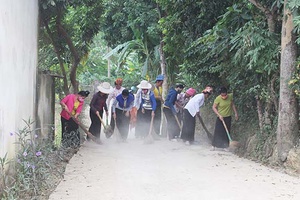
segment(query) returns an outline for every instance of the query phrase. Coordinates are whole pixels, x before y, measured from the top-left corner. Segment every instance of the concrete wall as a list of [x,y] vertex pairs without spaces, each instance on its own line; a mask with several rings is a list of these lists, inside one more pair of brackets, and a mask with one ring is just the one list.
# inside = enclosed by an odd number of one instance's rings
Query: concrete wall
[[30,118],[35,119],[36,87],[37,51],[38,21],[38,0],[0,0],[0,84],[0,157],[4,156],[7,151],[9,158],[14,156],[15,145],[13,144],[16,138],[9,135],[24,127],[22,119],[27,120]]
[[38,73],[37,84],[37,95],[36,100],[37,98],[36,111],[37,109],[36,118],[36,127],[37,133],[42,136],[43,139],[49,139],[53,141],[54,139],[54,132],[55,124],[54,126],[55,108],[55,88],[54,77],[51,76],[46,73],[40,72]]

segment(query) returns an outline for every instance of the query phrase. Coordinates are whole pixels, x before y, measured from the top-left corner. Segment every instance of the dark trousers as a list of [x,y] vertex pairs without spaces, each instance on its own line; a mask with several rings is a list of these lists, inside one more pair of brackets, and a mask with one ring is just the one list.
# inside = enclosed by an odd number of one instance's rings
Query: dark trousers
[[61,116],[62,132],[62,143],[63,147],[78,147],[80,144],[80,133],[78,129],[79,128],[77,123],[71,118],[68,120],[62,117]]
[[[214,136],[213,137],[212,146],[219,148],[227,148],[229,145],[229,140],[224,126],[222,122],[219,118],[217,118],[215,126]],[[230,134],[231,122],[231,116],[227,117],[225,117],[223,118],[226,125],[228,129],[228,130]]]
[[[101,123],[99,118],[90,108],[90,114],[91,124],[89,128],[89,132],[97,138],[100,138],[101,127]],[[103,115],[103,110],[99,112],[100,116],[102,117]]]
[[183,112],[183,124],[181,138],[182,140],[192,142],[194,141],[195,129],[195,121],[196,123],[195,117],[192,116],[187,109],[184,109]]
[[180,127],[179,127],[174,115],[172,111],[171,110],[171,109],[164,107],[163,109],[163,113],[165,114],[167,121],[167,129],[169,140],[176,138],[174,137],[179,137],[180,133]]
[[116,114],[116,124],[119,130],[121,136],[123,140],[126,140],[128,136],[129,126],[130,120],[130,116],[125,116],[126,111],[120,110],[121,109],[117,109],[115,110]]
[[137,113],[137,120],[136,124],[135,137],[139,138],[143,138],[147,136],[148,132],[149,134],[151,120],[152,110],[146,110],[145,108],[145,113],[142,113],[141,109],[139,109]]
[[156,100],[157,105],[156,108],[155,113],[155,117],[153,123],[154,130],[156,134],[160,134],[161,117],[162,113],[161,102],[160,100]]

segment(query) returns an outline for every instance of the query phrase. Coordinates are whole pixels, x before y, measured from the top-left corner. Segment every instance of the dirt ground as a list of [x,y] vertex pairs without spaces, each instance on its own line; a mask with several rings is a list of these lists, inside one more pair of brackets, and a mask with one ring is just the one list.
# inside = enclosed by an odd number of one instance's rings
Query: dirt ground
[[230,152],[218,151],[210,151],[210,145],[200,138],[200,142],[195,145],[187,146],[183,143],[179,142],[171,142],[164,138],[151,144],[144,144],[142,140],[134,138],[131,132],[127,143],[117,143],[114,138],[108,139],[102,138],[104,145],[98,145],[92,142],[85,142],[78,152],[70,161],[67,167],[64,178],[49,198],[51,200],[67,199],[74,200],[94,200],[96,199],[107,200],[183,200],[187,199],[194,200],[274,200],[278,199],[283,200],[300,200],[300,179],[268,168],[257,163],[238,157]]

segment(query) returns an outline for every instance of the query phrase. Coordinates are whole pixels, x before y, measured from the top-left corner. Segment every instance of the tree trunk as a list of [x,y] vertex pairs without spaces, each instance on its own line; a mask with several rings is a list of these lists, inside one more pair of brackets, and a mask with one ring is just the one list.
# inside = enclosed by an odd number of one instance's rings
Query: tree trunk
[[163,92],[162,96],[165,97],[166,95],[166,94],[168,87],[168,83],[167,85],[168,78],[166,72],[166,62],[164,53],[163,49],[164,45],[163,38],[161,38],[161,40],[159,48],[160,60],[161,74],[165,75],[164,76],[163,88]]
[[58,47],[57,47],[55,43],[54,38],[50,29],[47,22],[44,19],[44,25],[45,27],[52,44],[54,48],[54,50],[57,56],[59,63],[62,75],[63,75],[63,90],[66,96],[67,95],[70,93],[68,86],[67,76],[66,71],[64,67],[64,62],[61,56],[61,54]]
[[261,3],[259,0],[247,0],[254,5],[265,14],[267,20],[269,32],[270,32],[274,33],[275,31],[276,22],[277,14],[278,7],[273,5],[271,9],[268,9],[268,7],[262,4]]
[[[257,108],[261,110],[257,110],[259,118],[259,124],[261,133],[263,133],[263,127],[267,125],[268,126],[272,125],[273,124],[273,120],[271,117],[273,105],[273,103],[276,110],[277,108],[276,98],[274,98],[274,96],[272,92],[274,91],[274,81],[270,83],[272,84],[268,84],[268,89],[271,97],[266,102],[262,102],[259,98],[257,101],[258,105],[257,104]],[[260,11],[264,13],[267,21],[268,27],[269,32],[274,33],[275,33],[276,21],[277,16],[277,12],[276,12],[278,8],[274,5],[270,10],[267,5],[260,4],[262,3],[258,0],[247,0],[257,7]],[[263,104],[265,109],[264,114],[262,113],[262,108]]]
[[285,0],[284,5],[284,12],[282,25],[281,40],[281,52],[280,75],[280,89],[279,106],[279,110],[277,132],[277,138],[278,156],[279,160],[283,162],[286,161],[288,154],[290,150],[296,143],[298,135],[298,106],[294,92],[289,88],[288,82],[292,77],[295,71],[295,65],[297,53],[297,47],[295,41],[295,37],[293,34],[293,17],[291,11],[287,8],[287,4],[288,0]]
[[[107,70],[108,74],[107,72],[107,77],[110,78],[111,76],[111,71],[110,73],[111,66],[110,68],[111,62],[110,61],[110,57],[108,57],[107,60],[108,61],[107,64]],[[107,53],[111,52],[110,51],[109,47],[107,47]]]
[[263,125],[264,123],[262,109],[262,104],[259,96],[256,97],[257,109],[258,117],[260,132],[263,133]]
[[80,61],[80,58],[78,53],[70,37],[65,29],[61,23],[61,19],[62,11],[59,7],[58,10],[58,12],[56,20],[56,25],[58,33],[65,39],[67,44],[69,48],[73,59],[72,61],[72,65],[70,71],[70,78],[71,84],[73,88],[73,92],[76,93],[78,92],[78,88],[79,84],[76,78],[77,69]]
[[66,40],[66,42],[68,46],[70,49],[72,57],[73,57],[72,64],[70,71],[70,79],[73,89],[74,93],[76,93],[78,92],[78,88],[79,84],[76,77],[77,71],[78,66],[80,61],[80,58],[76,49],[71,39],[61,24],[58,24],[58,29],[60,33]]

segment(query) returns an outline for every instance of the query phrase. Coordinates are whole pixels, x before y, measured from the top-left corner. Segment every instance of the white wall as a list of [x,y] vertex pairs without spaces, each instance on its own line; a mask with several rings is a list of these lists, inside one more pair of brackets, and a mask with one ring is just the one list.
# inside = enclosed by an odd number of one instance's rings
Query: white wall
[[16,138],[14,136],[10,136],[10,132],[14,133],[25,126],[21,119],[27,120],[29,117],[34,118],[35,108],[36,81],[37,57],[38,16],[38,0],[0,0],[0,157],[3,157],[7,151],[10,158],[14,156],[14,143]]

